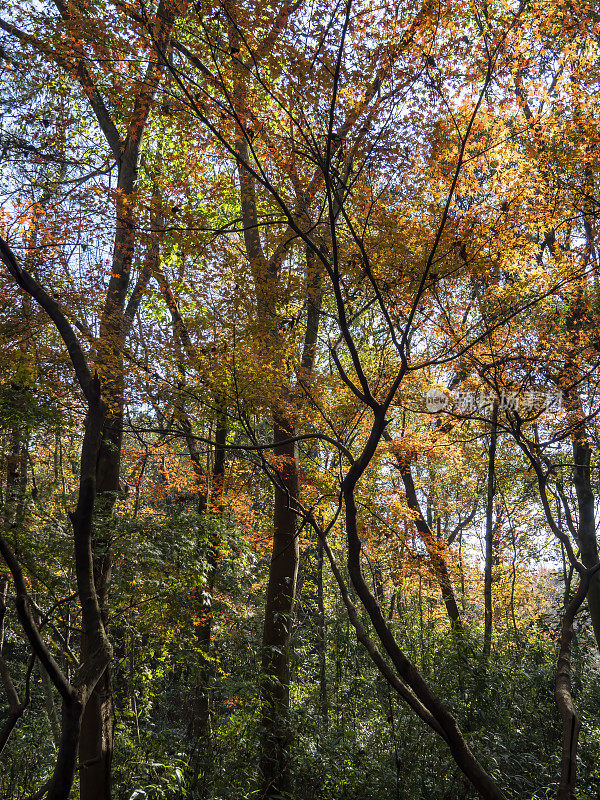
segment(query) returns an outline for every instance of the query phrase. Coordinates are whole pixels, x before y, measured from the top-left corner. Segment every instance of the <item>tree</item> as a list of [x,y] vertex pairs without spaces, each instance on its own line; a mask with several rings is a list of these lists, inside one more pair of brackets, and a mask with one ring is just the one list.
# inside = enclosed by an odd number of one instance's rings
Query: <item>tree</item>
[[[115,199],[116,216],[111,267],[96,345],[95,371],[102,386],[83,390],[98,395],[92,401],[88,395],[88,416],[98,418],[88,423],[93,427],[101,419],[102,433],[95,462],[96,473],[94,493],[98,494],[95,531],[93,539],[95,589],[105,625],[107,621],[106,601],[110,576],[110,535],[107,522],[119,493],[119,473],[122,438],[124,377],[123,350],[128,331],[150,276],[142,270],[131,296],[127,297],[135,245],[138,175],[144,134],[163,69],[162,61],[151,51],[146,69],[131,83],[131,97],[127,97],[121,108],[125,133],[120,133],[117,120],[111,114],[93,76],[93,56],[101,56],[107,43],[89,37],[89,23],[83,9],[57,2],[58,20],[51,17],[49,28],[39,39],[9,21],[2,21],[1,27],[25,49],[59,65],[70,77],[78,82],[103,134],[118,171]],[[82,794],[85,798],[111,797],[112,730],[110,672],[105,670],[101,683],[92,685],[92,694],[83,702],[79,758],[84,766],[81,776]],[[160,3],[153,22],[147,22],[147,30],[152,43],[166,50],[179,8],[178,4]],[[92,643],[85,628],[82,633],[82,656],[84,660],[91,656]],[[10,269],[16,281],[20,273],[13,256]],[[111,100],[115,100],[121,82],[119,78],[112,87]],[[92,458],[96,444],[90,443],[91,450],[84,459]],[[19,284],[25,291],[30,291],[27,279]],[[85,49],[90,46],[97,51],[90,57]],[[100,391],[106,405],[100,410]],[[81,351],[77,361],[86,361]],[[12,257],[7,253],[3,259],[7,261]]]

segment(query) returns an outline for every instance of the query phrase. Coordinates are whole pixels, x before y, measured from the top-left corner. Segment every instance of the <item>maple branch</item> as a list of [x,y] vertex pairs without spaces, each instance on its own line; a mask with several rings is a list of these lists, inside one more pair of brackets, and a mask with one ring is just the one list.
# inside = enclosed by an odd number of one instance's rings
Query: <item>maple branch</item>
[[[450,187],[447,194],[442,214],[424,270],[402,333],[401,342],[401,358],[406,365],[406,349],[408,341],[408,334],[420,303],[441,238],[447,222],[451,204],[453,200],[456,187],[462,169],[466,149],[474,123],[484,98],[492,76],[492,69],[496,59],[489,57],[483,82],[475,105],[469,119],[464,135],[461,139],[457,162]],[[398,385],[396,380],[387,396],[390,403],[393,398]]]
[[325,551],[347,612],[348,618],[355,630],[357,641],[363,645],[372,660],[388,683],[416,714],[442,738],[447,741],[446,734],[435,718],[421,701],[417,697],[409,686],[396,674],[385,660],[373,640],[369,635],[361,621],[340,570],[322,529],[317,523],[312,512],[307,515],[309,522],[319,537]]
[[[276,16],[270,31],[266,35],[254,53],[251,53],[251,64],[255,66],[264,58],[270,54],[279,37],[283,32],[292,13],[299,9],[304,0],[297,0],[293,3],[284,0]],[[245,65],[250,69],[250,61]]]
[[57,303],[41,285],[38,281],[27,272],[19,267],[15,256],[5,240],[0,235],[0,258],[5,264],[17,284],[38,303],[54,323],[66,346],[74,369],[77,380],[86,398],[90,399],[93,377],[88,367],[87,362],[79,341],[73,329]]
[[[303,434],[290,437],[286,439],[278,440],[277,446],[307,441],[323,441],[329,443],[346,456],[351,465],[354,463],[354,458],[351,453],[342,443],[323,433],[316,434]],[[228,450],[247,451],[252,452],[264,451],[272,449],[276,446],[273,442],[269,443],[261,444],[255,442],[253,445],[232,444],[230,445],[223,443],[220,446]],[[213,440],[200,436],[194,435],[186,430],[183,431],[184,436],[189,437],[196,441],[206,444],[214,444]],[[151,429],[143,429],[148,433]]]
[[198,363],[198,355],[196,349],[193,344],[185,323],[178,308],[177,302],[173,294],[168,281],[161,268],[155,262],[154,269],[154,276],[158,282],[161,293],[171,316],[173,326],[176,334],[184,348],[187,356],[191,363]]
[[528,122],[532,122],[534,118],[534,115],[531,109],[524,89],[521,70],[517,70],[513,77],[515,92],[517,98],[525,116]]
[[[408,29],[397,44],[393,53],[383,66],[379,68],[367,87],[362,98],[350,112],[342,124],[333,132],[333,119],[330,111],[330,121],[327,148],[327,153],[333,155],[337,152],[353,127],[374,99],[391,70],[394,60],[410,45],[419,26],[427,17],[433,6],[433,0],[426,0],[412,20]],[[317,169],[305,192],[304,202],[308,203],[315,194],[319,185],[324,179],[325,170]]]
[[29,597],[29,602],[34,611],[39,615],[38,628],[41,631],[45,625],[48,625],[52,630],[63,650],[64,655],[69,657],[73,665],[79,666],[79,660],[73,651],[64,635],[60,631],[57,627],[49,618],[50,614],[61,604],[70,602],[78,596],[76,592],[67,598],[63,598],[54,603],[52,607],[45,611],[37,604],[33,598]]
[[307,319],[300,366],[300,382],[312,374],[316,356],[317,341],[324,290],[322,283],[322,277],[323,273],[313,250],[305,246],[307,294]]
[[[131,119],[126,136],[124,156],[130,150],[137,149],[145,128],[152,103],[163,68],[159,53],[167,52],[179,4],[177,0],[160,0],[153,27],[149,30],[154,47],[154,57],[150,58],[143,78],[141,82],[141,88],[137,94]],[[62,2],[62,0],[55,0],[55,2]]]
[[[120,135],[94,80],[91,75],[87,66],[81,42],[77,41],[74,45],[76,51],[74,69],[69,69],[70,73],[74,73],[85,93],[113,155],[118,164],[122,150],[122,143]],[[61,0],[54,0],[54,4],[67,25],[72,21],[72,17],[66,4]],[[62,58],[61,66],[69,68],[67,59]]]
[[0,28],[14,37],[24,44],[39,52],[49,56],[57,63],[66,69],[68,69],[67,63],[63,57],[48,45],[35,37],[18,28],[13,24],[6,21],[0,18]]
[[152,269],[145,264],[140,271],[136,282],[134,286],[124,312],[124,330],[125,336],[130,331],[135,316],[138,311],[152,274]]
[[12,550],[3,536],[0,536],[0,552],[12,575],[16,593],[15,604],[20,621],[34,652],[48,673],[61,696],[66,703],[71,703],[73,699],[73,688],[52,655],[41,636],[30,609],[30,600],[21,568]]
[[533,469],[537,479],[540,498],[547,522],[554,535],[559,539],[564,546],[571,564],[576,569],[580,576],[585,575],[587,571],[585,566],[577,559],[573,547],[569,538],[561,529],[554,518],[546,490],[547,482],[547,474],[545,474],[531,447],[526,443],[521,431],[521,426],[519,421],[515,424],[511,424],[513,435],[519,446],[527,458]]
[[12,679],[9,668],[5,660],[2,652],[4,637],[4,624],[6,612],[6,599],[8,587],[8,579],[4,579],[2,588],[0,590],[0,678],[4,687],[9,707],[9,713],[8,718],[0,730],[0,757],[6,745],[14,728],[28,706],[30,698],[30,676],[35,658],[31,659],[26,676],[26,692],[23,703],[20,699]]
[[[122,158],[127,159],[128,151],[137,149],[146,123],[151,104],[162,69],[159,59],[150,59],[141,83],[141,89],[137,93],[131,120],[128,127],[127,136],[123,140],[92,77],[86,62],[86,57],[80,41],[75,41],[73,45],[75,52],[75,74],[88,99],[117,164],[121,163]],[[176,3],[169,0],[160,0],[156,15],[152,36],[159,47],[164,48],[168,46],[177,8]],[[74,19],[71,10],[63,0],[54,0],[57,9],[68,27],[73,28]],[[68,68],[68,62],[61,58],[61,66]],[[138,17],[138,21],[142,22],[144,17]]]
[[[82,54],[77,55],[74,66],[69,64],[68,59],[37,38],[21,30],[12,24],[0,19],[0,28],[38,52],[49,57],[62,68],[77,79],[84,91],[115,159],[118,163],[121,157],[122,149],[122,140],[103,99],[87,67]],[[55,0],[55,4],[65,20],[71,19],[65,6],[60,0]]]
[[[214,76],[201,60],[184,45],[179,39],[172,37],[170,43],[172,47],[186,57],[202,74],[206,78],[214,84],[215,83]],[[130,5],[120,0],[114,0],[114,5],[122,11],[127,16],[139,24],[143,27],[147,27],[148,22],[148,18],[146,14],[142,15],[135,12]]]
[[[372,408],[376,407],[376,403],[367,386],[368,394],[364,393],[350,378],[341,363],[335,347],[330,347],[329,350],[338,371],[339,375],[342,380],[362,403]],[[342,330],[342,337],[344,334],[344,330]],[[347,331],[349,329],[345,326]]]
[[447,537],[446,543],[449,547],[453,543],[458,535],[475,517],[478,507],[478,500],[476,500],[472,510],[470,512],[465,519],[461,521],[459,515],[459,521],[458,523]]
[[591,578],[600,569],[600,564],[580,575],[579,587],[566,608],[561,625],[561,630],[555,680],[555,698],[562,724],[561,778],[557,796],[559,800],[569,800],[574,797],[576,778],[577,754],[579,730],[581,724],[573,700],[571,688],[571,655],[575,617],[587,594]]
[[[443,541],[437,541],[423,513],[419,503],[409,460],[404,461],[396,454],[397,467],[405,488],[405,494],[408,506],[415,515],[414,523],[417,530],[426,547],[434,574],[438,582],[452,628],[458,631],[462,631],[462,621],[447,565],[439,549],[443,546]],[[394,440],[387,430],[383,430],[383,439],[391,444]]]

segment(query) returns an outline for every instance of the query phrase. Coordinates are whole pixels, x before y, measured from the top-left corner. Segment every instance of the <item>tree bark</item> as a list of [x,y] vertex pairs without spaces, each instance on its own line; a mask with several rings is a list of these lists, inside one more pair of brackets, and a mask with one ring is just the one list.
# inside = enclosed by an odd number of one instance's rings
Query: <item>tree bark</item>
[[[112,793],[112,761],[114,745],[114,736],[112,716],[112,680],[110,668],[106,668],[84,708],[80,726],[79,758],[80,766],[80,789],[82,800],[110,800]],[[122,439],[122,403],[115,413],[108,413],[99,447],[96,472],[97,488],[97,500],[92,542],[94,558],[94,582],[105,628],[108,628],[107,596],[111,573],[111,560],[110,521],[119,490],[119,479]],[[83,631],[81,641],[81,655],[82,661],[90,657],[90,641]]]
[[418,500],[410,466],[399,461],[399,469],[404,484],[408,507],[415,513],[415,526],[427,549],[434,574],[437,580],[452,629],[458,632],[462,631],[462,621],[451,580],[447,564],[442,554],[443,542],[433,534],[423,514]]
[[[190,760],[190,770],[192,787],[196,785],[201,773],[208,775],[213,771],[214,761],[211,718],[211,686],[214,674],[211,647],[213,620],[212,598],[219,558],[219,534],[211,527],[208,531],[208,579],[201,610],[204,618],[196,627],[196,637],[200,653],[200,660],[197,666],[194,690],[194,706],[190,732],[195,745],[194,755]],[[223,511],[223,496],[227,431],[227,411],[221,399],[217,400],[218,412],[215,435],[212,481],[210,496],[202,492],[197,509],[200,514],[206,515],[210,525],[212,515],[220,516]]]
[[344,493],[347,516],[347,528],[349,543],[348,567],[352,582],[360,598],[385,649],[392,660],[399,675],[409,686],[440,727],[457,764],[468,778],[484,800],[506,800],[502,792],[471,751],[455,719],[445,706],[432,692],[416,669],[401,651],[384,619],[381,609],[365,583],[360,566],[360,544],[356,524],[356,509],[352,490],[346,488]]
[[[442,736],[447,743],[455,761],[484,800],[505,800],[505,796],[496,783],[479,762],[469,747],[454,717],[428,685],[419,672],[402,651],[384,617],[382,609],[369,589],[363,575],[361,565],[361,541],[358,533],[357,510],[354,493],[357,484],[370,462],[384,434],[386,406],[375,406],[373,424],[368,438],[358,459],[354,461],[343,480],[341,488],[346,512],[346,529],[348,548],[348,569],[351,581],[381,643],[393,664],[395,671],[391,670],[373,646],[359,621],[355,618],[353,622],[360,640],[364,642],[371,656],[388,681],[428,724]],[[346,606],[351,614],[351,604],[345,599]]]
[[13,682],[8,665],[3,657],[4,630],[6,610],[6,601],[8,589],[8,579],[3,579],[0,589],[0,678],[6,694],[9,708],[8,717],[0,729],[0,757],[13,730],[26,709],[29,701],[29,692],[22,703]]
[[575,800],[576,775],[578,740],[580,725],[580,721],[575,708],[571,692],[571,657],[572,643],[574,636],[574,620],[577,613],[586,596],[589,584],[589,575],[582,575],[578,589],[565,611],[561,626],[561,633],[559,645],[559,654],[556,671],[555,684],[555,697],[562,723],[561,777],[556,800]]
[[486,515],[485,544],[484,587],[484,638],[483,653],[484,659],[488,660],[491,650],[493,615],[492,597],[494,533],[494,521],[493,517],[495,486],[495,460],[497,440],[498,410],[498,405],[494,402],[490,427],[490,442],[488,452],[488,469]]
[[275,487],[273,546],[265,604],[265,615],[262,644],[261,688],[263,739],[261,748],[260,769],[264,798],[280,797],[288,787],[289,744],[291,736],[289,716],[289,642],[299,558],[295,503],[299,497],[298,463],[297,444],[286,441],[294,436],[294,425],[276,412],[273,423],[274,454],[278,459],[278,480]]
[[[134,198],[138,185],[138,174],[143,140],[148,119],[164,68],[164,57],[168,48],[176,14],[176,4],[170,0],[160,0],[153,25],[154,49],[136,95],[134,112],[124,140],[119,142],[116,223],[111,272],[100,328],[97,368],[103,379],[108,408],[98,456],[97,471],[98,513],[93,539],[94,559],[94,579],[104,623],[108,627],[107,599],[111,573],[111,548],[109,523],[120,488],[119,480],[123,431],[124,387],[124,347],[129,327],[143,296],[150,275],[143,269],[127,306],[126,301],[129,286],[137,233]],[[114,739],[112,720],[112,678],[108,669],[98,682],[83,712],[79,758],[81,763],[80,792],[82,800],[112,800],[111,780]],[[117,131],[110,118],[102,128],[109,144]],[[88,657],[85,632],[82,636],[82,658]]]
[[327,728],[329,719],[327,678],[326,659],[326,626],[324,600],[323,567],[324,561],[324,552],[322,539],[318,536],[317,565],[317,609],[318,613],[317,622],[317,644],[319,664],[319,706],[322,718],[325,725]]
[[[572,448],[574,465],[573,478],[578,508],[576,536],[584,566],[589,570],[599,563],[598,547],[595,522],[595,501],[591,477],[592,450],[588,433],[586,412],[583,406],[581,394],[585,371],[579,361],[582,329],[586,323],[588,309],[583,288],[579,288],[573,302],[571,311],[566,320],[570,341],[563,377],[566,388],[565,396],[568,420],[573,429]],[[597,645],[600,650],[600,575],[597,571],[592,574],[588,589],[587,602]]]
[[88,657],[83,659],[72,682],[67,679],[44,642],[31,612],[31,604],[25,580],[18,560],[5,539],[0,536],[0,551],[11,572],[16,592],[15,604],[21,624],[34,652],[62,697],[63,705],[61,740],[57,759],[48,791],[48,800],[67,800],[73,783],[82,714],[87,700],[109,664],[112,652],[104,627],[101,610],[95,587],[92,545],[92,531],[97,482],[97,466],[101,435],[106,417],[106,405],[102,397],[102,385],[97,375],[91,373],[84,353],[73,329],[54,299],[29,273],[19,267],[17,260],[5,241],[0,236],[0,256],[17,284],[34,299],[48,315],[56,327],[67,348],[75,375],[86,401],[86,412],[83,441],[81,447],[79,485],[76,510],[70,515],[73,535],[75,570],[82,622],[82,629],[90,644]]
[[38,669],[43,686],[44,696],[44,703],[47,717],[50,725],[53,742],[57,748],[60,742],[60,724],[52,693],[52,684],[47,672],[42,665],[38,661]]
[[[598,547],[596,533],[594,495],[591,482],[591,464],[592,450],[583,429],[578,432],[573,442],[574,476],[574,484],[576,492],[578,509],[577,540],[579,547],[582,561],[586,568],[591,569],[599,563]],[[587,603],[597,645],[600,650],[600,572],[596,571],[591,577],[587,597]]]
[[80,701],[74,699],[69,703],[63,700],[61,723],[61,736],[58,755],[53,776],[46,800],[68,800],[71,791],[76,765],[83,707]]

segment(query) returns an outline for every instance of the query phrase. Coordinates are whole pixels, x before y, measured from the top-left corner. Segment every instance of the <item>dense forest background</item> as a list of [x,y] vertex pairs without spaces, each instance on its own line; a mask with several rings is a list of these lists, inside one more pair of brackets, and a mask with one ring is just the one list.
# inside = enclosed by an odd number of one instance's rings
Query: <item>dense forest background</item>
[[468,800],[600,800],[600,566],[597,541],[600,330],[599,212],[600,12],[587,0],[355,0],[161,1],[129,0],[0,0],[0,679],[0,795],[7,800],[244,800]]

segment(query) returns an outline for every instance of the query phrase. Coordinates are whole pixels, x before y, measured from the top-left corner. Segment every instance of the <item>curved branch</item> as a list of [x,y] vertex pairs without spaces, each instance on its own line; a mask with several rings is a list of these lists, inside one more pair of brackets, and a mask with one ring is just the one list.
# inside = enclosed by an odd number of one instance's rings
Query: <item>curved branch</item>
[[87,400],[91,400],[94,396],[92,385],[93,377],[88,367],[86,358],[75,332],[57,303],[35,278],[19,267],[16,257],[5,240],[0,235],[0,258],[5,264],[9,272],[21,289],[31,296],[48,315],[55,325],[67,348],[75,372],[76,378]]

